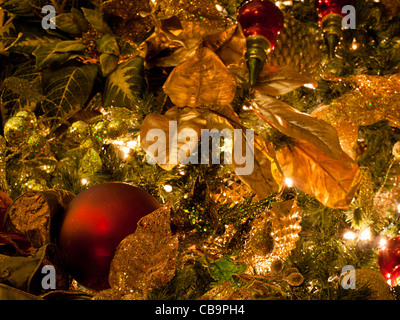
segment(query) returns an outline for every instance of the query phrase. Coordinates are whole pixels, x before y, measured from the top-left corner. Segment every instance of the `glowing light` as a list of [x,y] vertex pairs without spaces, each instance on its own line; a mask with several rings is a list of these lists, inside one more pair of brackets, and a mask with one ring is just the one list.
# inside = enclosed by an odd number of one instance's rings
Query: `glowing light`
[[293,180],[290,178],[285,178],[285,183],[289,188],[293,187]]
[[217,6],[215,6],[218,11],[222,11],[223,9],[223,7],[218,4],[215,5]]
[[355,38],[354,37],[352,42],[351,49],[353,50],[357,50],[358,48],[358,43],[357,43]]
[[164,185],[164,190],[167,192],[172,192],[173,189],[171,185]]
[[385,238],[381,238],[379,242],[379,245],[382,247],[384,247],[387,241]]
[[371,236],[370,229],[368,228],[366,229],[361,233],[359,238],[361,239],[359,240],[370,240],[371,238]]
[[354,240],[356,236],[354,232],[350,231],[349,231],[347,232],[343,235],[344,240],[345,239],[348,240]]
[[133,149],[137,146],[138,142],[135,140],[131,140],[133,141],[129,141],[127,144],[128,147],[132,149]]
[[308,84],[304,84],[304,87],[311,89],[315,89],[314,85],[310,83]]
[[397,210],[400,214],[400,204],[398,205],[397,206]]
[[86,178],[82,178],[81,180],[81,184],[84,185],[88,184],[88,180]]

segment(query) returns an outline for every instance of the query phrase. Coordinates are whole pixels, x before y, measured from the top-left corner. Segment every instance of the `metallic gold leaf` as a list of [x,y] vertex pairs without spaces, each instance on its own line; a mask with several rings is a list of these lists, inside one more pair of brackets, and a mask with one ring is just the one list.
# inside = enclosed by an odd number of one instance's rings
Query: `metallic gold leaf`
[[283,95],[292,91],[306,84],[310,84],[314,87],[317,87],[317,83],[313,79],[302,74],[296,71],[292,68],[288,66],[265,66],[258,76],[257,82],[254,88],[257,92],[274,96]]
[[336,209],[347,209],[357,190],[361,179],[361,174],[358,166],[344,151],[339,159],[334,159],[329,157],[314,145],[304,140],[298,140],[296,144],[283,147],[276,151],[278,162],[285,176],[293,181],[294,186],[307,193],[312,195],[324,205]]
[[231,103],[234,98],[236,90],[236,82],[223,63],[211,49],[202,46],[192,57],[176,67],[171,73],[164,85],[164,91],[175,105],[182,107],[186,106],[193,107],[216,105],[226,105]]
[[300,112],[281,101],[268,96],[257,93],[255,95],[255,100],[256,105],[254,111],[266,122],[284,134],[295,139],[300,138],[313,144],[328,156],[337,159],[342,156],[342,151],[337,133],[334,127],[322,120],[305,113]]
[[[163,159],[157,162],[163,169],[170,170],[178,164],[180,159],[179,154],[170,155],[170,142],[175,140],[177,149],[176,152],[185,144],[190,146],[191,152],[197,145],[198,139],[201,135],[201,129],[206,128],[206,120],[202,117],[200,112],[193,108],[181,108],[173,107],[163,115],[159,114],[149,114],[142,123],[140,131],[141,147],[147,152],[150,157],[154,155],[156,159]],[[153,138],[151,138],[151,129],[158,129],[160,134],[165,133],[165,144],[162,144],[156,151],[152,147],[155,142]],[[178,141],[177,136],[183,129],[192,129],[197,135],[196,140],[186,141]],[[172,121],[176,121],[176,132],[170,132]]]
[[111,289],[121,295],[128,295],[132,292],[137,293],[136,298],[142,299],[146,298],[148,292],[153,288],[158,287],[168,282],[175,275],[176,259],[178,252],[178,236],[171,233],[170,222],[170,214],[171,206],[168,204],[142,218],[138,223],[136,231],[122,240],[118,247],[111,265],[109,279]]
[[[240,174],[238,169],[243,168],[244,165],[237,163],[233,158],[233,166],[238,177],[242,181],[251,188],[253,192],[255,192],[260,199],[269,196],[271,193],[278,192],[282,189],[282,180],[283,176],[280,171],[278,166],[277,166],[273,152],[272,143],[263,141],[255,136],[253,147],[251,151],[253,153],[254,167],[250,174]],[[252,144],[249,138],[244,135],[243,136],[242,144],[243,142],[242,150],[246,150],[244,145],[247,144],[251,146]]]
[[235,30],[231,38],[222,45],[216,52],[220,58],[224,63],[227,66],[234,64],[235,65],[240,65],[244,62],[244,58],[246,50],[246,39],[240,26],[238,25]]

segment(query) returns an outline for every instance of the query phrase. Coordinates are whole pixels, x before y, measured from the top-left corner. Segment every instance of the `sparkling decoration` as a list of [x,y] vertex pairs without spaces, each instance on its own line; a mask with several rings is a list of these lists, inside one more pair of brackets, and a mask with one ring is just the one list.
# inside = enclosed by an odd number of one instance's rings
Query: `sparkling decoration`
[[380,272],[392,287],[398,285],[400,274],[400,236],[395,236],[387,241],[385,245],[381,248],[378,254],[378,263]]
[[284,202],[278,202],[274,204],[271,210],[262,214],[254,221],[249,240],[247,244],[247,249],[254,254],[250,254],[250,263],[256,272],[262,274],[266,274],[271,268],[271,264],[276,260],[284,259],[296,246],[296,243],[299,238],[299,233],[301,230],[300,222],[301,222],[300,210],[297,204],[294,200],[289,200]]
[[[252,194],[251,189],[245,184],[236,176],[232,174],[228,174],[223,180],[222,184],[217,186],[217,189],[212,193],[212,197],[215,202],[220,205],[227,205],[232,206],[243,201]],[[257,202],[258,197],[256,196],[252,200]]]
[[86,123],[83,121],[75,121],[68,129],[68,138],[72,139],[75,143],[80,143],[90,135],[91,133],[90,129],[90,125]]
[[[276,39],[274,50],[267,56],[267,64],[274,66],[289,66],[298,72],[303,73],[314,78],[318,76],[321,58],[319,43],[322,36],[320,29],[311,25],[305,27],[303,22],[301,22],[290,15],[285,15],[283,29]],[[313,31],[309,31],[311,27]]]
[[165,0],[156,2],[159,8],[161,15],[166,16],[170,16],[174,15],[178,17],[181,21],[194,21],[201,22],[219,27],[221,27],[227,24],[227,18],[220,12],[216,6],[211,5],[209,0]]
[[400,78],[399,74],[388,75],[384,76],[364,75],[356,75],[346,78],[337,76],[330,74],[324,74],[323,78],[327,80],[342,84],[353,90],[332,101],[330,105],[319,106],[312,114],[319,118],[324,120],[333,125],[337,130],[342,146],[347,153],[351,154],[355,151],[353,149],[357,141],[358,133],[358,127],[371,125],[383,119],[387,119],[392,127],[400,128],[400,97],[399,93],[400,83]]
[[18,146],[23,143],[27,142],[30,136],[32,131],[36,126],[36,116],[32,112],[26,111],[20,111],[14,116],[8,119],[4,127],[4,137],[7,141],[9,143],[14,146]]
[[383,276],[378,272],[373,270],[365,269],[355,269],[356,285],[357,288],[367,286],[372,292],[368,299],[371,300],[394,300],[394,296],[391,292],[391,289]]
[[102,290],[109,287],[108,280],[110,265],[118,245],[125,237],[135,231],[138,222],[141,218],[159,208],[159,203],[147,192],[135,186],[126,183],[112,182],[93,186],[79,194],[73,199],[65,212],[58,237],[59,248],[67,270],[72,276],[76,280],[82,285],[95,290]]
[[315,5],[318,15],[319,23],[323,30],[325,34],[325,40],[327,44],[329,57],[332,58],[335,56],[335,49],[340,40],[342,36],[342,20],[345,15],[342,11],[342,8],[347,5],[354,5],[355,0],[315,0]]
[[283,27],[284,21],[284,16],[280,9],[274,4],[267,0],[249,0],[239,10],[237,20],[240,25],[247,40],[247,46],[246,57],[249,70],[249,82],[252,87],[255,83],[259,73],[262,69],[267,59],[267,53],[274,49],[277,36],[279,35]]

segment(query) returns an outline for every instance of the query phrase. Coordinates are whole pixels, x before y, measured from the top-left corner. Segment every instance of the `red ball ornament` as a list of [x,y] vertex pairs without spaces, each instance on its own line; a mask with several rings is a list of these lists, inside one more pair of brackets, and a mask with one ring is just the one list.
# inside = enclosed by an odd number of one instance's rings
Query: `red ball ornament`
[[354,5],[356,0],[315,0],[315,7],[318,14],[319,23],[323,30],[325,34],[325,39],[328,49],[328,54],[329,58],[333,58],[335,54],[336,45],[337,46],[342,35],[342,20],[345,15],[342,11],[343,7],[347,5]]
[[378,263],[381,274],[385,277],[386,280],[390,281],[390,286],[396,286],[400,277],[400,236],[396,236],[388,240],[386,244],[381,249],[378,254]]
[[139,220],[143,217],[159,208],[160,205],[155,198],[141,188],[126,183],[110,182],[93,186],[76,196],[70,203],[62,219],[58,240],[59,249],[66,269],[77,282],[88,288],[100,291],[109,288],[108,278],[110,266],[118,245],[124,238],[135,231]]
[[267,57],[267,53],[274,49],[276,39],[283,27],[284,21],[284,17],[282,11],[273,3],[267,0],[250,0],[243,4],[239,10],[237,20],[240,25],[247,40],[247,48],[246,57],[250,73],[249,82],[252,87],[255,84],[258,74],[264,66]]

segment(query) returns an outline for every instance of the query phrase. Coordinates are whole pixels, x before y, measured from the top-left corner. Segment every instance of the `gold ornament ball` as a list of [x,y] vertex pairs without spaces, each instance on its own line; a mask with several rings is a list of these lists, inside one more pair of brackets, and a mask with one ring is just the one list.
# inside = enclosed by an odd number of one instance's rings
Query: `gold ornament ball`
[[356,269],[356,288],[360,288],[362,286],[367,285],[372,291],[372,293],[368,300],[395,300],[391,292],[391,288],[382,275],[378,272],[373,270],[365,269]]
[[12,145],[16,146],[28,141],[28,140],[31,135],[31,133],[35,126],[35,122],[33,121],[31,117],[14,116],[7,120],[4,127],[4,139]]
[[90,125],[83,121],[76,121],[69,127],[68,132],[68,137],[72,139],[75,143],[80,143],[89,136],[91,132],[90,127]]

